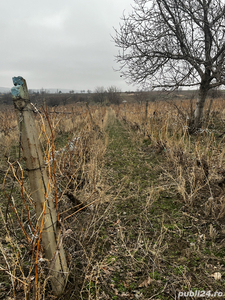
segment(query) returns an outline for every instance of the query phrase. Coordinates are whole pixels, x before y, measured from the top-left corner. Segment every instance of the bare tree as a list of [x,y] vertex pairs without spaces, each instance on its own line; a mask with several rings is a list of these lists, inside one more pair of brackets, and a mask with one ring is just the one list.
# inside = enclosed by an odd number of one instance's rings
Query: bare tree
[[100,87],[96,87],[96,90],[95,88],[93,98],[94,102],[100,102],[102,104],[104,103],[106,96],[106,91],[104,87],[102,86],[98,86]]
[[112,104],[114,104],[119,105],[122,101],[121,94],[121,90],[119,89],[115,86],[111,86],[107,88],[107,95],[108,101]]
[[134,83],[138,83],[150,85],[154,88],[174,89],[178,87],[188,87],[199,86],[199,91],[198,98],[195,110],[194,123],[194,128],[199,128],[202,123],[204,105],[209,90],[225,84],[225,3],[221,0],[134,0],[133,12],[127,16],[124,15],[119,30],[115,30],[114,42],[121,49],[116,57],[121,66],[120,70],[124,77]]

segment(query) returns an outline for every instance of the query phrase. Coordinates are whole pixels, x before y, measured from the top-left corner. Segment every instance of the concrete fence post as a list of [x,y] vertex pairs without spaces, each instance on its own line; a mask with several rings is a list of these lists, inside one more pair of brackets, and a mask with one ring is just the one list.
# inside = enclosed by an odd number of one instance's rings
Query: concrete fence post
[[55,205],[53,201],[53,197],[51,190],[50,180],[47,174],[44,164],[43,156],[33,113],[33,108],[30,102],[26,82],[21,76],[13,78],[14,87],[11,89],[14,105],[18,120],[18,124],[21,131],[21,143],[24,159],[26,163],[30,185],[32,198],[34,202],[36,212],[36,216],[38,224],[38,233],[39,235],[42,225],[41,239],[45,254],[50,270],[50,279],[53,291],[55,295],[60,295],[63,291],[66,285],[68,276],[68,271],[65,253],[63,248],[61,231],[57,217]]

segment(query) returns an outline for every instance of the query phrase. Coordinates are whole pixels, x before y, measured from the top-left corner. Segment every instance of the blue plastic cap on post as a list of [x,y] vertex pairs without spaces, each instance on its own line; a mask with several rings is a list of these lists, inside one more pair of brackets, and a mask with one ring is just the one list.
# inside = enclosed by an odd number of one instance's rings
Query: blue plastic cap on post
[[23,85],[23,77],[19,76],[18,77],[14,77],[12,78],[13,82],[13,83],[15,86],[19,85]]
[[17,97],[21,96],[20,95],[20,89],[21,85],[18,85],[11,88],[11,90],[12,96]]
[[27,87],[26,81],[23,77],[19,76],[18,77],[14,77],[12,78],[14,86],[11,90],[12,95],[14,100],[18,100],[20,99],[25,100],[29,100],[29,95]]
[[14,77],[12,78],[14,86],[15,87],[11,88],[11,92],[13,97],[17,97],[16,98],[21,96],[21,87],[23,86],[24,82],[24,81],[23,77],[19,76],[18,77]]

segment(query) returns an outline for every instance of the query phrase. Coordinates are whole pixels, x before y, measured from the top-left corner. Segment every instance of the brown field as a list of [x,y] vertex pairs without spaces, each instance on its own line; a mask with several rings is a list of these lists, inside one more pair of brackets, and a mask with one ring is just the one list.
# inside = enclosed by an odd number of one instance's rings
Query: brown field
[[[198,291],[225,292],[225,150],[224,146],[225,130],[225,103],[223,98],[215,99],[210,105],[210,100],[206,103],[204,123],[201,130],[190,136],[188,128],[195,101],[186,99],[180,93],[173,99],[153,99],[149,102],[135,100],[133,95],[123,95],[125,102],[120,105],[91,105],[87,107],[84,103],[68,104],[46,109],[41,108],[35,113],[35,117],[46,165],[52,182],[56,177],[57,185],[58,212],[64,229],[63,245],[66,252],[70,273],[67,286],[60,299],[178,299],[179,292]],[[19,143],[19,132],[13,106],[2,106],[0,113],[0,144],[2,150],[0,156],[1,199],[0,216],[0,299],[56,299],[52,293],[48,273],[48,266],[44,260],[35,261],[37,239],[33,236],[30,226],[36,227],[35,212],[26,171]],[[55,166],[52,161],[52,149],[53,147]],[[52,133],[48,123],[48,117],[54,133]],[[34,268],[38,263],[38,271]],[[38,283],[35,288],[36,278]]]

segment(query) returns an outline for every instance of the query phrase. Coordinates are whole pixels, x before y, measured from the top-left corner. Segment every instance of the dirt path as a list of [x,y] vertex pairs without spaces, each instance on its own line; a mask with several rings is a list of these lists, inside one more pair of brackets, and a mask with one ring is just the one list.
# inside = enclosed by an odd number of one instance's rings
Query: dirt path
[[163,293],[166,297],[161,299],[169,299],[167,292],[164,291],[168,283],[164,275],[167,265],[163,259],[163,254],[168,248],[168,244],[166,240],[166,229],[164,222],[169,222],[169,218],[177,211],[168,191],[163,191],[162,185],[158,186],[160,181],[162,157],[158,156],[154,151],[144,151],[146,147],[135,132],[132,132],[129,128],[116,118],[113,112],[109,111],[108,125],[107,130],[109,141],[105,159],[105,166],[107,170],[107,178],[108,183],[111,187],[110,192],[113,203],[105,220],[103,228],[103,233],[105,238],[108,252],[105,258],[108,264],[105,270],[102,274],[102,278],[105,283],[103,288],[106,299],[147,299],[157,294]]

